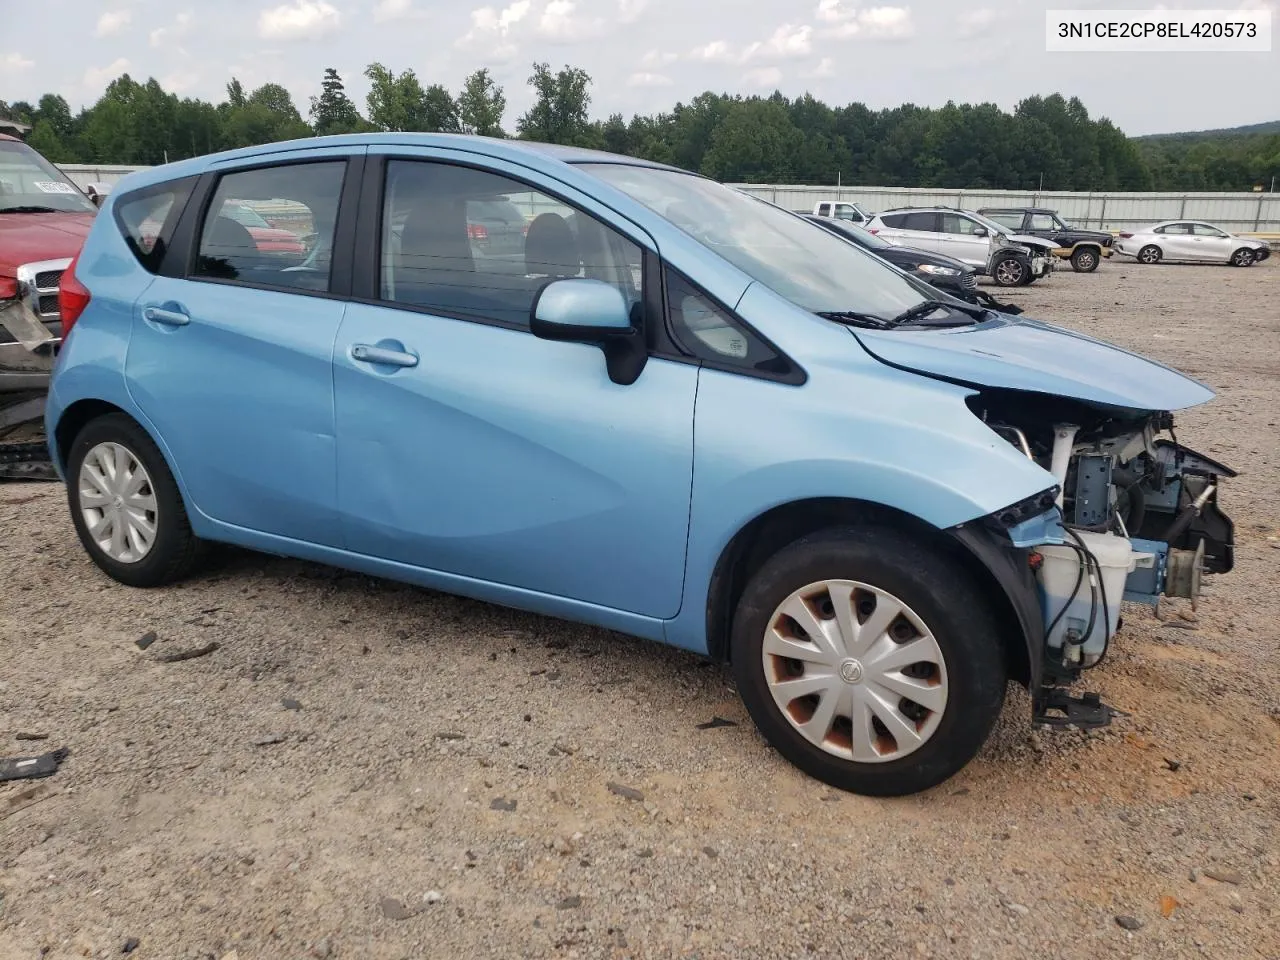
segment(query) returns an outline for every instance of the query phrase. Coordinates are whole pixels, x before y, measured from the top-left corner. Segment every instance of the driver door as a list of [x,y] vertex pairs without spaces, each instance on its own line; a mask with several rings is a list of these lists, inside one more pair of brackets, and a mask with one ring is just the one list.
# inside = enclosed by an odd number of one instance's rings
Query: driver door
[[1215,262],[1227,262],[1234,251],[1231,238],[1224,232],[1207,224],[1191,223],[1193,239],[1199,259]]

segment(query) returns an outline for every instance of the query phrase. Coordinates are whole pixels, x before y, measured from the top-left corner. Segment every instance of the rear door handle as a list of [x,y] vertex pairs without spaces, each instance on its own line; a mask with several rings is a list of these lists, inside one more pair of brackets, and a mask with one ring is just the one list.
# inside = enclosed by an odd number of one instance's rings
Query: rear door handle
[[354,344],[350,349],[350,355],[355,360],[368,363],[404,367],[415,367],[418,362],[418,357],[408,352],[366,344]]
[[185,312],[152,306],[144,308],[143,314],[144,318],[150,321],[171,326],[180,326],[190,324],[190,317]]

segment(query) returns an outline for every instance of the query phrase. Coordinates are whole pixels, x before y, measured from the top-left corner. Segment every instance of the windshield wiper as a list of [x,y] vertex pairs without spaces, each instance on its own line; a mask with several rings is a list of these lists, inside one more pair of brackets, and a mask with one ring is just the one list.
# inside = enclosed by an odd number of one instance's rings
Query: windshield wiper
[[983,308],[931,299],[922,302],[908,309],[894,318],[892,324],[896,326],[908,323],[915,320],[921,319],[939,310],[945,310],[965,315],[975,321],[984,319],[988,311]]
[[893,321],[877,315],[853,311],[828,311],[816,313],[821,317],[849,325],[874,329],[888,329],[895,325]]
[[52,213],[61,212],[57,209],[52,207],[37,205],[18,205],[9,207],[0,207],[0,213]]

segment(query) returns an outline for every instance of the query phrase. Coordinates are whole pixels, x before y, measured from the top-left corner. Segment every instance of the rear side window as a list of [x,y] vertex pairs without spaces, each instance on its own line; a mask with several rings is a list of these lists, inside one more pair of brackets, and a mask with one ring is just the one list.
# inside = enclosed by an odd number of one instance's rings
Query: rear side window
[[937,213],[928,212],[908,213],[904,219],[903,228],[910,230],[937,232]]
[[192,276],[250,284],[321,292],[328,291],[331,270],[333,241],[347,161],[343,160],[283,165],[227,174],[220,179],[204,219]]
[[157,186],[145,188],[117,198],[114,207],[114,217],[127,245],[140,264],[151,273],[157,273],[173,229],[195,182],[194,177]]
[[901,229],[904,225],[906,218],[906,214],[888,214],[880,216],[881,222],[887,227],[894,229]]

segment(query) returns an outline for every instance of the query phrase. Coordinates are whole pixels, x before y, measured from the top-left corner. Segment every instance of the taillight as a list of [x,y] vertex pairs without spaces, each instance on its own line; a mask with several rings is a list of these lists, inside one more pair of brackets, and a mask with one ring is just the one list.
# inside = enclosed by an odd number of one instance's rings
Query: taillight
[[1121,239],[1128,239],[1133,237],[1133,234],[1129,232],[1120,232],[1117,236]]
[[75,271],[78,261],[78,256],[72,260],[61,276],[58,292],[58,302],[61,325],[61,336],[65,341],[71,329],[91,300],[90,291],[76,278]]
[[486,241],[488,238],[487,228],[481,224],[472,224],[468,223],[467,230],[469,239],[473,241]]

